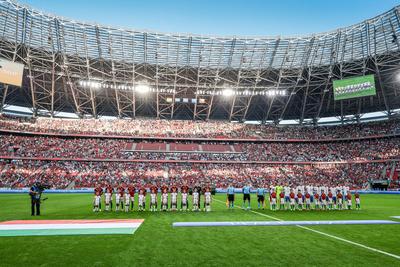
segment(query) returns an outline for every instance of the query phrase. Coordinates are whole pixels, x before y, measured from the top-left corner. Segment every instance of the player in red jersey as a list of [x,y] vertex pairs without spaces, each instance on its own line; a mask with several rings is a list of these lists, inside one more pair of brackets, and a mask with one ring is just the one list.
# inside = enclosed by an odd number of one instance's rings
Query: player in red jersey
[[272,210],[275,211],[276,211],[276,205],[277,195],[275,191],[275,189],[272,189],[271,193],[270,194],[270,202],[271,206],[270,204]]
[[178,198],[178,188],[174,185],[172,186],[171,187],[171,199],[170,210],[175,211],[176,211],[178,207],[178,202],[177,204]]
[[142,186],[139,188],[138,195],[138,207],[139,211],[145,211],[146,195],[147,190],[146,189],[144,186]]
[[188,207],[188,196],[189,188],[185,182],[183,186],[181,188],[181,210],[186,211],[187,211]]
[[161,188],[161,207],[160,211],[167,211],[168,209],[168,186],[164,185]]
[[347,209],[350,210],[352,209],[352,196],[350,192],[351,191],[347,191],[346,199],[347,201]]
[[331,190],[329,188],[328,195],[328,209],[331,210],[333,209],[333,195]]
[[298,205],[298,209],[301,210],[303,209],[303,196],[300,189],[299,191],[298,189],[297,197]]
[[120,211],[119,210],[121,204],[121,210],[123,210],[123,204],[125,192],[125,189],[123,185],[121,185],[117,188],[116,199],[116,211]]
[[343,196],[341,192],[342,191],[338,191],[337,196],[338,205],[338,209],[341,210],[343,209]]
[[106,211],[110,211],[110,208],[112,211],[112,201],[113,187],[109,184],[107,184],[105,190],[105,209]]
[[136,190],[135,186],[132,184],[131,183],[128,187],[128,192],[130,199],[130,209],[133,210],[134,208],[134,202],[135,198],[134,200]]
[[320,208],[320,196],[317,191],[315,191],[314,196],[314,209],[319,210]]
[[327,197],[323,189],[321,192],[321,206],[323,210],[326,210],[327,206],[326,199],[327,201]]
[[158,188],[155,184],[150,187],[150,211],[155,212],[153,211],[157,211],[158,193]]
[[94,192],[94,196],[93,211],[96,212],[101,211],[101,197],[103,193],[103,191],[102,187],[99,184],[95,187]]
[[309,192],[307,191],[306,190],[305,196],[305,200],[306,210],[310,210],[311,208],[311,196]]
[[280,197],[280,210],[285,210],[285,194],[283,190],[279,195]]
[[354,199],[355,197],[356,209],[359,210],[360,210],[360,196],[358,192],[355,192]]
[[293,211],[295,210],[295,194],[292,188],[291,191],[289,195],[290,201],[290,210]]

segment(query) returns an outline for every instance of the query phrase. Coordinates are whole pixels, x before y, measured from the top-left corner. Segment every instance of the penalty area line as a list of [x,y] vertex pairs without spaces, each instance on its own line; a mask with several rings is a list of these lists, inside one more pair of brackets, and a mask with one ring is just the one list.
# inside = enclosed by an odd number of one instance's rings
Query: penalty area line
[[[363,248],[372,251],[388,256],[392,257],[396,259],[400,260],[400,256],[398,255],[387,252],[377,249],[349,240],[333,235],[313,229],[305,226],[297,225],[296,226],[302,229],[306,230],[334,239]],[[250,212],[278,221],[285,221],[281,219],[280,219],[276,217],[272,216],[266,214],[251,210],[249,210]],[[224,204],[226,203],[222,201],[217,199],[213,199],[216,201]],[[241,207],[236,205],[235,206],[235,207],[241,209]]]

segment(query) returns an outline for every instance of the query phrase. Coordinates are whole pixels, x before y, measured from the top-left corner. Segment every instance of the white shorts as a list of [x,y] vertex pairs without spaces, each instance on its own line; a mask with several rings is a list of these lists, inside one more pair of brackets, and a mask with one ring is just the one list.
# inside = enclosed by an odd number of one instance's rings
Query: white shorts
[[355,200],[356,204],[360,204],[360,199],[359,198],[355,198],[357,199]]

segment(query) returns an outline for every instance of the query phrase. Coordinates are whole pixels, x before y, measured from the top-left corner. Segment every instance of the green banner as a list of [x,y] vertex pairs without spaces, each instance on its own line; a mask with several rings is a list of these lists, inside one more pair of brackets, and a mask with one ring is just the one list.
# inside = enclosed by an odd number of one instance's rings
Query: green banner
[[345,99],[376,95],[376,92],[374,75],[368,75],[364,76],[355,77],[341,80],[334,80],[333,83],[334,96],[334,100],[341,100]]

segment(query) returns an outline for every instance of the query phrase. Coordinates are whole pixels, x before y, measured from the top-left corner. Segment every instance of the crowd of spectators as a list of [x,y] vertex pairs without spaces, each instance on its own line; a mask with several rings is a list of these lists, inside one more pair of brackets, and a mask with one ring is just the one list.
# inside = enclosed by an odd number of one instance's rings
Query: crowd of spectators
[[371,139],[356,141],[330,142],[299,143],[281,142],[245,143],[235,144],[239,148],[240,153],[220,153],[214,152],[208,153],[203,151],[181,152],[151,152],[135,151],[127,152],[125,149],[130,145],[129,141],[117,139],[83,138],[70,138],[48,137],[32,136],[0,135],[0,156],[56,158],[110,159],[131,159],[164,160],[239,161],[274,161],[289,162],[294,161],[298,162],[307,161],[317,162],[326,161],[363,160],[379,160],[396,159],[400,158],[400,137]]
[[31,160],[15,160],[11,162],[0,161],[0,187],[15,188],[27,187],[37,180],[48,185],[52,188],[65,189],[93,187],[97,184],[110,183],[115,186],[122,183],[149,186],[153,184],[161,185],[166,184],[170,185],[174,184],[179,186],[186,182],[189,186],[209,184],[219,188],[224,188],[231,184],[238,188],[250,183],[255,186],[286,185],[296,186],[306,184],[332,186],[340,185],[358,189],[366,187],[370,179],[380,179],[386,165],[385,163],[337,164],[293,165],[231,164],[218,163],[220,164],[148,163],[95,162],[60,161],[46,162]]
[[202,121],[180,120],[133,119],[117,119],[113,120],[91,119],[72,119],[46,118],[42,117],[29,119],[25,118],[17,118],[0,115],[0,129],[49,133],[70,134],[107,135],[151,137],[172,137],[195,138],[253,138],[276,139],[323,139],[354,138],[398,133],[400,129],[400,124],[399,120],[395,120],[380,122],[366,123],[336,126],[320,126],[316,127],[310,126],[285,126],[263,125],[256,125],[223,121]]

